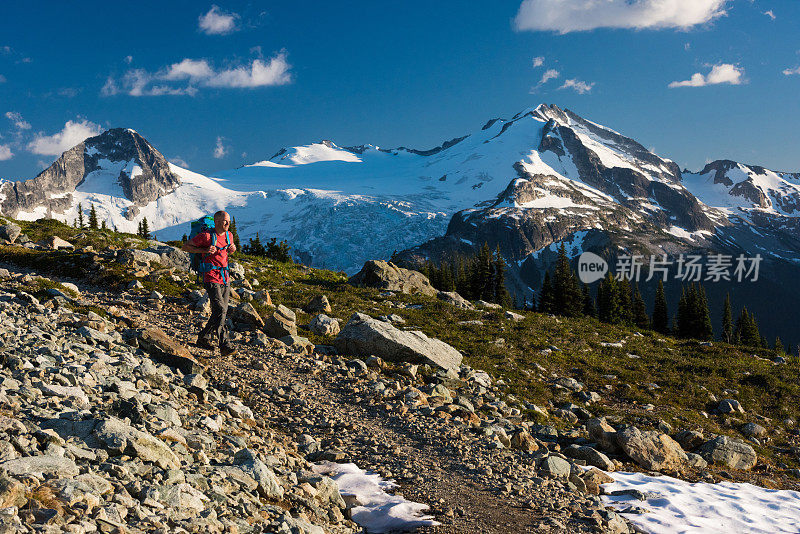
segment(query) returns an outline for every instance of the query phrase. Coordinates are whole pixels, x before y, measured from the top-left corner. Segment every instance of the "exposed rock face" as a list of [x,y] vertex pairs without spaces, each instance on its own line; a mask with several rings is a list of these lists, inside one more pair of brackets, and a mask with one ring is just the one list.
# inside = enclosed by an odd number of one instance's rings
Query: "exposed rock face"
[[360,272],[350,278],[349,282],[354,286],[363,287],[370,287],[413,294],[422,294],[434,297],[437,293],[426,277],[419,272],[398,267],[390,262],[378,260],[371,260],[366,262]]
[[[72,205],[72,194],[91,172],[101,170],[104,160],[112,162],[132,162],[114,178],[127,199],[140,206],[144,205],[174,190],[180,183],[179,177],[170,170],[167,160],[139,134],[130,129],[116,128],[86,140],[65,152],[49,167],[33,179],[16,182],[7,182],[0,187],[0,198],[6,197],[0,203],[0,212],[15,218],[19,212],[28,212],[39,206],[46,206],[48,214],[61,213]],[[126,169],[135,167],[141,170],[135,173]]]
[[0,241],[4,240],[13,243],[21,233],[21,229],[20,226],[14,223],[8,223],[0,226]]
[[632,459],[645,469],[658,471],[663,470],[680,470],[686,466],[688,458],[678,443],[668,436],[656,431],[642,431],[635,427],[628,427],[617,433],[617,441],[624,452]]
[[701,445],[697,452],[706,460],[710,463],[726,465],[731,468],[748,470],[755,466],[757,462],[757,455],[754,449],[749,445],[740,441],[734,440],[725,436],[719,436]]
[[473,310],[475,309],[474,305],[473,305],[456,292],[449,292],[439,291],[436,297],[454,306],[462,309]]
[[335,341],[334,345],[340,353],[365,357],[374,355],[389,361],[419,363],[425,363],[450,370],[458,370],[462,357],[461,353],[449,345],[437,339],[429,338],[420,331],[402,331],[389,324],[359,313],[354,313]]

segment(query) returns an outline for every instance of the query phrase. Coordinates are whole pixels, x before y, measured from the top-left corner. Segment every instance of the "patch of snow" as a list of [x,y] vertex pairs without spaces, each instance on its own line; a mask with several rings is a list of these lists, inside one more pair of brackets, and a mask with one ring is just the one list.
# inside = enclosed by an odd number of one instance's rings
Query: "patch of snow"
[[313,466],[314,472],[331,477],[339,486],[342,497],[355,499],[359,504],[351,509],[351,519],[361,526],[370,534],[374,534],[415,529],[420,527],[435,526],[440,524],[431,517],[422,513],[430,508],[424,504],[409,501],[398,495],[391,495],[386,492],[398,487],[394,481],[382,479],[379,475],[368,473],[352,463],[340,464],[326,462]]
[[800,492],[785,490],[772,490],[745,483],[692,483],[665,476],[654,477],[639,473],[612,472],[608,473],[616,482],[602,485],[605,492],[633,489],[654,494],[644,502],[627,497],[606,495],[601,498],[619,511],[632,505],[646,509],[650,512],[640,514],[630,513],[623,514],[638,530],[653,534],[797,534],[800,530]]

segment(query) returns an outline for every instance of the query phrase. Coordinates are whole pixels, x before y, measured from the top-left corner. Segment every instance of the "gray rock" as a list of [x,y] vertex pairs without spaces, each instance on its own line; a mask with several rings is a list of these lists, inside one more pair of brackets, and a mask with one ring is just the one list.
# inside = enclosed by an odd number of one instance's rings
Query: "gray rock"
[[360,272],[349,279],[350,284],[359,287],[369,287],[412,294],[421,294],[434,297],[437,293],[426,277],[419,272],[398,267],[390,262],[378,260],[371,260],[366,262]]
[[438,299],[442,300],[458,308],[470,310],[474,310],[476,308],[472,304],[456,292],[449,292],[439,291],[436,295]]
[[741,431],[745,436],[759,438],[764,436],[767,432],[766,428],[756,423],[751,422],[742,426]]
[[314,333],[318,335],[337,335],[341,329],[338,320],[329,317],[323,314],[319,314],[312,318],[309,324],[309,329]]
[[585,446],[571,445],[564,450],[565,455],[573,458],[586,461],[588,465],[594,466],[607,471],[615,471],[615,464],[604,454],[589,446]]
[[389,361],[431,364],[444,369],[458,370],[463,356],[454,348],[438,339],[430,338],[418,331],[402,331],[387,323],[382,322],[360,313],[354,313],[333,344],[340,353],[365,357],[375,355]]
[[691,467],[698,469],[705,469],[708,465],[707,461],[701,456],[697,454],[691,452],[687,452],[688,464]]
[[617,441],[622,450],[632,459],[645,469],[658,471],[663,470],[680,470],[687,464],[688,458],[678,443],[665,434],[655,431],[641,431],[637,428],[630,426],[617,433]]
[[284,491],[273,471],[256,456],[255,452],[248,449],[244,449],[237,452],[235,456],[236,465],[257,482],[259,494],[263,497],[269,499],[282,499]]
[[0,226],[0,240],[4,240],[13,243],[21,233],[21,227],[14,223],[9,222],[9,223]]
[[700,446],[706,441],[702,433],[694,430],[684,430],[675,435],[675,440],[680,444],[683,449],[688,451]]
[[556,477],[563,478],[569,477],[571,470],[571,463],[557,456],[549,456],[543,459],[542,459],[539,465],[539,470],[545,474]]
[[749,445],[740,441],[731,439],[726,436],[719,436],[701,445],[697,452],[708,462],[714,464],[724,465],[730,468],[748,470],[755,466],[757,462],[757,455],[754,449]]
[[278,305],[275,311],[265,322],[263,329],[264,332],[271,337],[279,339],[291,335],[297,335],[296,318],[295,313],[283,305]]
[[303,308],[303,311],[310,314],[318,313],[322,314],[327,313],[331,313],[332,309],[329,302],[328,298],[324,295],[317,295],[310,300]]
[[63,477],[72,477],[77,476],[80,472],[78,466],[71,459],[60,456],[48,455],[42,455],[40,456],[31,456],[15,459],[0,463],[0,469],[5,470],[9,475],[19,476],[33,474],[40,476],[45,475]]
[[718,413],[722,414],[739,413],[745,413],[744,410],[738,400],[732,399],[722,399],[717,408]]
[[258,329],[263,327],[265,323],[257,311],[252,304],[246,302],[241,304],[234,309],[232,314],[232,318],[235,322],[249,326],[249,327]]
[[110,418],[97,424],[93,432],[96,438],[105,445],[109,452],[116,454],[125,454],[138,457],[143,460],[156,463],[164,469],[180,469],[180,460],[165,443],[146,432],[138,430],[115,418]]
[[506,311],[504,315],[506,319],[510,320],[514,322],[518,322],[524,320],[526,316],[510,311]]

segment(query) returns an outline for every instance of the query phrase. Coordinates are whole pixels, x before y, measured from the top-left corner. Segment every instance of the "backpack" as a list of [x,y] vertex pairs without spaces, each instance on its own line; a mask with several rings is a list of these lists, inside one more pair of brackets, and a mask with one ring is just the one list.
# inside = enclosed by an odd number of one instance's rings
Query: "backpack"
[[[213,270],[220,270],[223,277],[224,282],[227,283],[227,275],[228,267],[218,267],[204,261],[204,254],[200,253],[190,253],[190,270],[196,272],[198,284],[200,281],[200,275]],[[189,240],[203,232],[214,233],[215,225],[213,216],[205,216],[195,221],[191,222],[191,228]],[[226,239],[227,245],[221,249],[227,249],[231,244],[230,232],[226,232]],[[212,234],[212,243],[216,242]]]

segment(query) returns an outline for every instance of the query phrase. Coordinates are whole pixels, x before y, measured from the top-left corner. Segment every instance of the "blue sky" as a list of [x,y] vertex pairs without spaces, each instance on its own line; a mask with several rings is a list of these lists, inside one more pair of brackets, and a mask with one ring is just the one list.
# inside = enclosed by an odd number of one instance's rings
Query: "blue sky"
[[800,2],[757,0],[550,0],[405,2],[388,7],[383,2],[156,2],[141,0],[135,4],[100,2],[3,2],[0,14],[0,179],[32,178],[69,144],[108,127],[130,127],[140,132],[169,159],[206,174],[271,157],[279,148],[329,139],[340,145],[369,144],[429,148],[480,128],[491,117],[507,117],[542,102],[558,104],[631,137],[682,166],[697,170],[708,160],[728,158],[781,170],[800,171],[800,153],[797,149],[800,108]]

